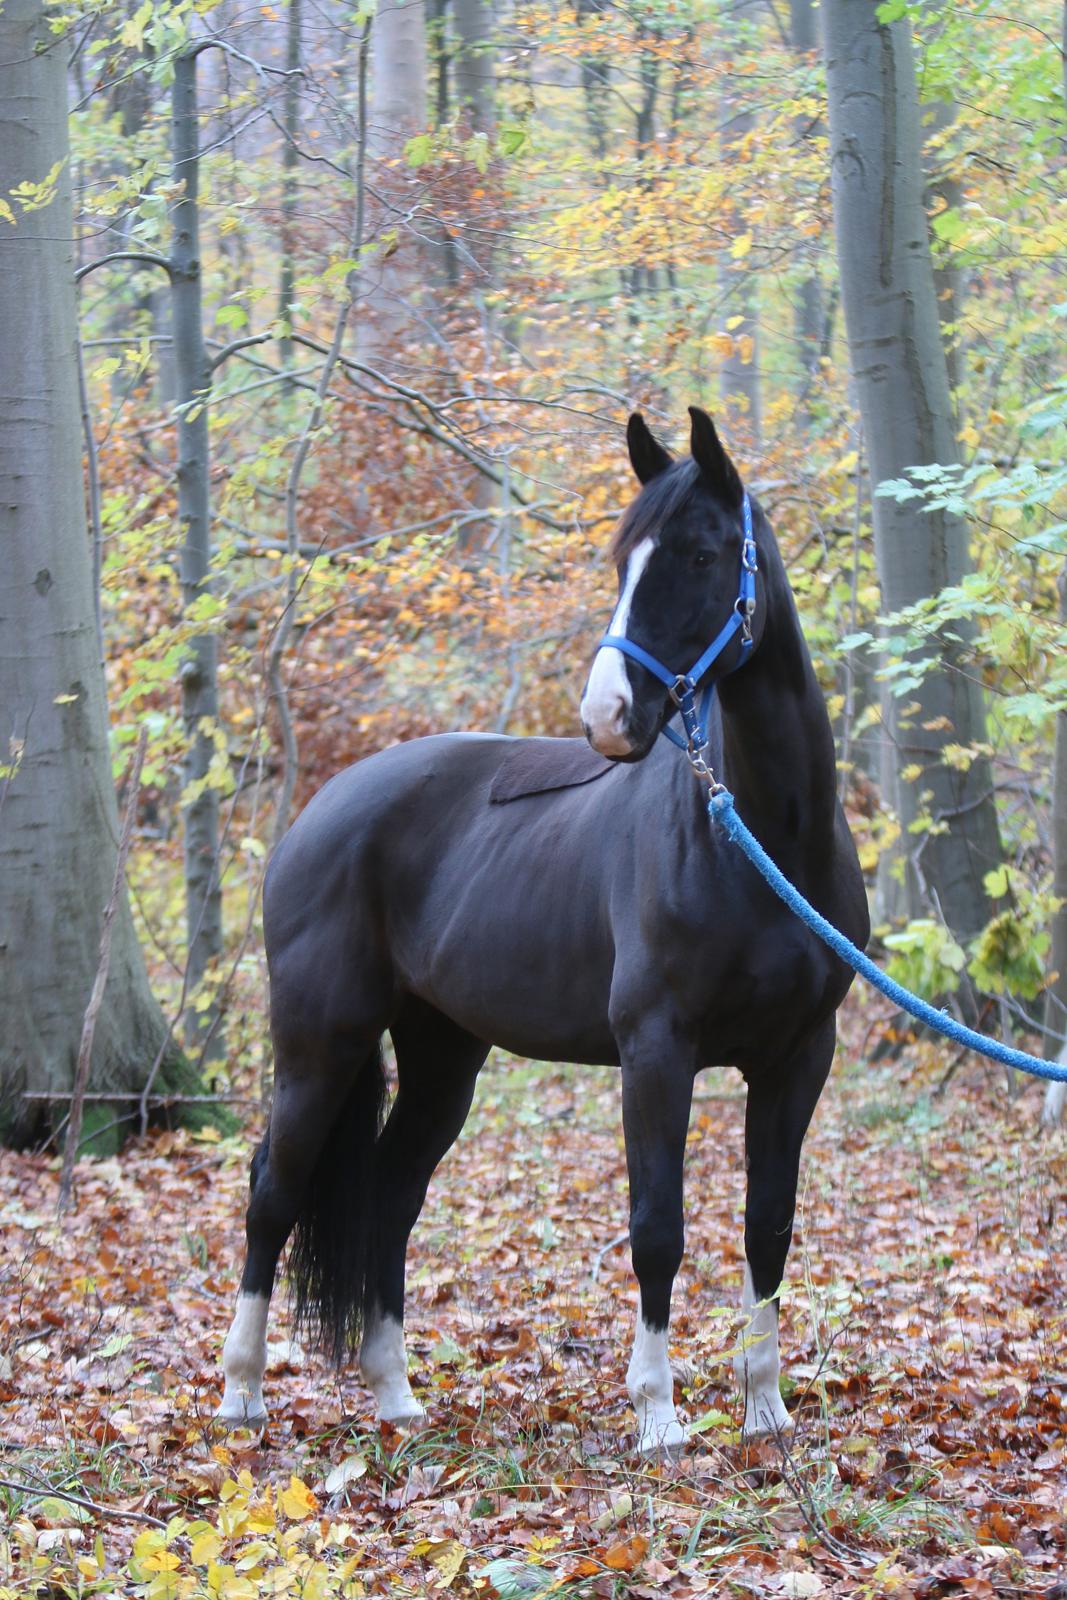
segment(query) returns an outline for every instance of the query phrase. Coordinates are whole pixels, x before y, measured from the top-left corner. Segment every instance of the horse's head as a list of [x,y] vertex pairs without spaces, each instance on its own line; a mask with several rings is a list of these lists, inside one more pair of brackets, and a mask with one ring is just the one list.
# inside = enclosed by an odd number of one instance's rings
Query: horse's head
[[[607,633],[630,641],[673,674],[687,674],[737,609],[743,553],[743,485],[706,412],[691,406],[691,459],[674,460],[652,435],[639,412],[630,416],[627,433],[630,461],[643,488],[622,518],[613,546],[619,576],[619,599]],[[598,650],[581,703],[581,721],[591,745],[606,757],[632,761],[643,759],[676,708],[668,688],[653,671],[612,646]],[[741,658],[743,630],[738,628],[704,675],[704,682],[733,670]],[[762,604],[750,620],[756,636],[762,623]]]

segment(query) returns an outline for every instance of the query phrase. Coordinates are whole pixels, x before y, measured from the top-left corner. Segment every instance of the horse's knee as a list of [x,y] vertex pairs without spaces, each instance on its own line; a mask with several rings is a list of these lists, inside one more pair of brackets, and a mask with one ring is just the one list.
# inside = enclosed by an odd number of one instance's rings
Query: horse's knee
[[639,1282],[673,1280],[681,1264],[684,1247],[684,1226],[681,1213],[672,1206],[642,1204],[631,1213],[630,1230],[631,1250],[633,1266]]
[[756,1289],[761,1296],[772,1295],[780,1285],[792,1238],[795,1204],[795,1197],[769,1194],[761,1197],[750,1196],[745,1216],[745,1252]]

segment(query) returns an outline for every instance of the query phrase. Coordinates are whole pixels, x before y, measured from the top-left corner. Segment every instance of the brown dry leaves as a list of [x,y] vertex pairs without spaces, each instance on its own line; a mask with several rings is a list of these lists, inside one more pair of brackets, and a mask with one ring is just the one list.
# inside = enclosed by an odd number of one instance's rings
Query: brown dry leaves
[[[1009,1106],[998,1075],[972,1066],[939,1101],[929,1093],[944,1062],[914,1049],[893,1065],[838,1067],[809,1139],[781,1338],[798,1434],[787,1450],[740,1447],[728,1355],[736,1335],[742,1240],[742,1096],[732,1074],[711,1074],[698,1087],[687,1163],[688,1253],[676,1290],[673,1335],[681,1403],[701,1429],[681,1467],[641,1468],[633,1460],[623,1378],[636,1296],[625,1247],[626,1195],[615,1080],[611,1071],[490,1066],[468,1129],[434,1183],[411,1256],[408,1323],[413,1378],[430,1411],[429,1431],[413,1439],[374,1424],[360,1384],[289,1344],[283,1295],[271,1331],[268,1435],[218,1440],[209,1425],[219,1391],[217,1362],[239,1274],[247,1147],[163,1134],[131,1147],[123,1160],[82,1164],[76,1214],[55,1230],[56,1162],[39,1156],[1,1158],[0,1360],[5,1479],[32,1492],[0,1488],[0,1592],[138,1593],[153,1597],[366,1594],[703,1596],[1051,1595],[1064,1573],[1067,1496],[1067,1155],[1063,1136],[1035,1140],[1037,1087]],[[867,1019],[854,1005],[844,1055],[859,1057]]]

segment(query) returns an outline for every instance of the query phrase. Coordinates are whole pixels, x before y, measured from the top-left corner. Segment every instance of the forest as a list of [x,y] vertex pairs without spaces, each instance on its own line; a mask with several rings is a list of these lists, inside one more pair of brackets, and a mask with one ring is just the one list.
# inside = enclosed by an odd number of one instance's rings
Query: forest
[[617,601],[612,535],[636,491],[625,427],[636,410],[673,456],[689,453],[689,406],[704,407],[775,534],[833,732],[837,792],[860,855],[878,965],[955,1020],[1054,1063],[1067,1059],[1067,7],[1034,0],[442,0],[2,0],[0,61],[0,1597],[134,1595],[160,1600],[443,1595],[515,1600],[707,1596],[1067,1597],[1067,1140],[1065,1092],[959,1049],[857,982],[840,1009],[836,1061],[806,1144],[780,1319],[789,1437],[747,1438],[731,1369],[742,1327],[746,1087],[729,1067],[699,1075],[685,1147],[687,1244],[670,1319],[670,1371],[691,1442],[677,1459],[635,1455],[624,1366],[636,1310],[617,1068],[539,1063],[492,1050],[466,1128],[436,1174],[408,1256],[407,1360],[428,1421],[419,1431],[376,1420],[354,1362],[335,1367],[275,1295],[267,1347],[267,1428],[219,1427],[220,1357],[241,1274],[249,1160],[268,1123],[273,1071],[261,890],[268,861],[311,797],[341,769],[401,742],[450,731],[575,738],[589,666]]

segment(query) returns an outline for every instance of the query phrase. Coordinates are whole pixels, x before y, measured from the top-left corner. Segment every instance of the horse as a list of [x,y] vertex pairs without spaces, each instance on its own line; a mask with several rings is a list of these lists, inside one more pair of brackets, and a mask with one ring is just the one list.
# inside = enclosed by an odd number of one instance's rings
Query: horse
[[[802,1141],[832,1064],[838,1009],[853,975],[776,897],[707,816],[707,784],[695,782],[689,763],[658,736],[676,712],[669,664],[695,660],[712,636],[726,638],[699,687],[714,690],[701,766],[722,775],[750,829],[812,904],[862,947],[870,933],[863,877],[837,791],[833,734],[773,532],[703,411],[691,407],[690,457],[674,459],[636,412],[627,426],[630,459],[640,486],[614,537],[620,592],[606,641],[594,657],[580,708],[587,742],[456,733],[418,739],[378,752],[334,776],[312,799],[279,845],[266,874],[263,909],[276,1072],[268,1132],[252,1160],[245,1268],[223,1358],[222,1424],[263,1427],[267,1313],[279,1256],[295,1228],[288,1266],[299,1318],[339,1360],[352,1349],[383,1420],[414,1428],[425,1416],[409,1382],[403,1332],[406,1250],[433,1172],[461,1131],[491,1045],[534,1059],[618,1066],[630,1197],[629,1236],[640,1301],[627,1377],[641,1454],[679,1451],[687,1435],[675,1408],[667,1343],[672,1285],[683,1256],[683,1162],[695,1075],[709,1065],[735,1066],[746,1080],[745,1333],[734,1363],[744,1402],[743,1436],[780,1435],[792,1424],[779,1392],[778,1299],[791,1239]],[[493,787],[516,764],[535,776],[507,803],[493,804]],[[386,1119],[381,1038],[388,1029],[396,1056],[396,1091]]]

